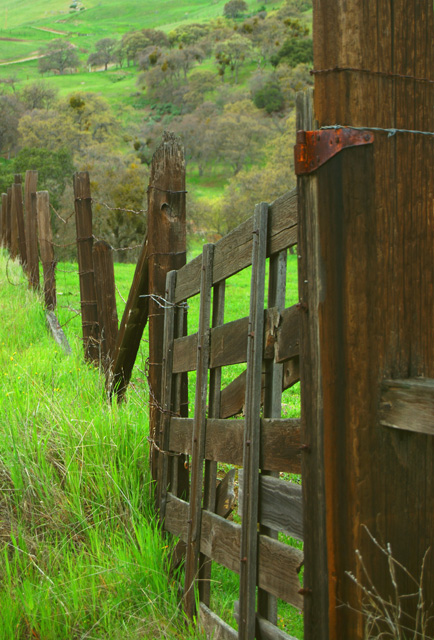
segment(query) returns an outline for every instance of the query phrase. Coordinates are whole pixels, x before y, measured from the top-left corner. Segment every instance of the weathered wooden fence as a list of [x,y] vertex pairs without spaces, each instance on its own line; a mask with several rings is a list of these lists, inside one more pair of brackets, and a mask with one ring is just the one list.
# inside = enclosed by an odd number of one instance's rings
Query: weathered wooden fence
[[[279,472],[300,473],[301,442],[299,420],[280,418],[282,389],[286,386],[283,363],[298,360],[298,308],[285,308],[286,249],[296,243],[296,193],[291,192],[270,205],[262,204],[257,207],[254,216],[216,244],[204,246],[203,254],[179,270],[168,273],[166,286],[162,384],[162,414],[159,442],[158,498],[161,522],[166,529],[186,543],[184,605],[190,618],[196,613],[195,582],[199,589],[201,619],[209,632],[216,630],[220,637],[249,639],[255,637],[290,638],[276,627],[276,598],[280,598],[302,609],[303,597],[298,573],[303,561],[302,551],[277,541],[277,531],[302,540],[301,486],[279,478]],[[215,561],[240,574],[238,633],[219,618],[218,613],[210,611],[211,561]],[[252,265],[250,309],[249,316],[229,323],[224,323],[225,283],[228,278]],[[241,525],[225,519],[224,479],[217,483],[218,462],[242,468]],[[246,371],[237,383],[239,401],[236,407],[221,388],[221,367],[247,362]],[[196,391],[193,417],[180,417],[182,377],[188,371],[196,371]],[[187,336],[183,334],[186,301],[199,293],[201,298],[198,330]],[[188,495],[178,484],[178,454],[190,455],[191,475]],[[239,413],[244,408],[244,419],[225,419],[221,417]],[[264,286],[267,257],[270,263],[268,287]]]

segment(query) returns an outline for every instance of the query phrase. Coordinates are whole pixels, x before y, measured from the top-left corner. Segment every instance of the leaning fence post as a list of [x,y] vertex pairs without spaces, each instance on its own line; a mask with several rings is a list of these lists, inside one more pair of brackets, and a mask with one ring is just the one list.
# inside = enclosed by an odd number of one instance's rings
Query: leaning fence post
[[74,190],[77,239],[77,248],[79,271],[82,323],[85,358],[95,362],[99,362],[99,337],[97,305],[92,254],[93,241],[92,222],[92,211],[90,182],[88,172],[79,172],[74,174],[73,184]]
[[[151,295],[149,303],[149,383],[152,400],[150,408],[150,432],[152,440],[158,445],[161,414],[161,389],[164,323],[164,304],[157,300],[159,295],[164,299],[167,273],[184,265],[186,260],[185,171],[184,151],[180,142],[173,133],[164,132],[162,142],[154,154],[151,167],[148,194],[148,244],[149,266],[149,294]],[[158,456],[156,448],[151,447],[152,475],[155,480],[158,474]]]
[[36,196],[38,173],[37,171],[26,171],[25,180],[25,209],[26,213],[25,226],[25,231],[27,250],[27,268],[29,281],[29,285],[35,290],[39,289],[39,266],[38,249],[37,226]]
[[118,330],[118,320],[116,304],[115,283],[112,248],[106,241],[97,241],[93,247],[93,261],[98,313],[100,340],[101,362],[104,370],[108,372],[113,358],[114,351]]
[[49,203],[49,195],[47,191],[43,191],[36,194],[37,215],[40,251],[43,268],[44,283],[45,305],[47,309],[54,310],[56,306],[55,266]]

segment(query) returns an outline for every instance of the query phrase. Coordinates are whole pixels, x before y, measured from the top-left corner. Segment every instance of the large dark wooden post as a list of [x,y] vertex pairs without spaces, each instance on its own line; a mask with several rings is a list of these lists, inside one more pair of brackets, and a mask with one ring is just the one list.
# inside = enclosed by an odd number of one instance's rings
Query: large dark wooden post
[[[298,122],[302,128],[338,126],[387,129],[374,132],[374,144],[343,150],[314,173],[299,177],[300,259],[301,372],[305,501],[305,640],[362,640],[365,622],[361,594],[347,574],[351,571],[362,584],[369,586],[355,551],[359,553],[377,591],[386,600],[395,597],[386,557],[367,534],[366,529],[382,544],[390,543],[393,556],[418,579],[423,556],[430,546],[425,568],[425,602],[428,606],[434,599],[434,438],[426,433],[426,424],[415,418],[405,430],[405,419],[384,419],[384,413],[397,393],[385,379],[400,379],[414,404],[420,391],[414,378],[434,379],[434,173],[434,126],[433,3],[399,0],[392,3],[349,0],[324,3],[314,0],[314,43],[315,95],[313,117]],[[397,571],[396,582],[401,596],[417,590],[403,571]],[[415,616],[417,598],[401,599],[404,613]],[[403,624],[410,627],[412,637],[415,623],[404,617]],[[426,637],[433,633],[431,620]]]
[[55,261],[51,223],[49,196],[48,191],[37,192],[36,197],[38,231],[41,260],[43,268],[44,286],[45,305],[48,310],[54,310],[56,307]]
[[96,293],[97,296],[100,339],[101,363],[104,370],[108,371],[113,358],[118,330],[118,320],[116,304],[116,293],[114,272],[113,255],[112,247],[106,241],[97,241],[93,247],[93,259]]
[[[185,183],[185,163],[183,149],[179,141],[172,133],[164,132],[162,143],[155,153],[152,161],[148,193],[148,244],[149,266],[149,292],[152,296],[149,302],[149,374],[150,396],[150,424],[151,438],[158,444],[160,435],[161,401],[161,385],[164,313],[164,304],[158,297],[164,299],[166,275],[170,270],[178,269],[186,263],[186,228],[185,205],[186,200]],[[157,460],[156,449],[152,448],[152,476],[157,479]]]
[[74,175],[73,187],[74,187],[78,258],[81,302],[82,326],[85,356],[90,361],[99,362],[99,337],[97,304],[92,253],[93,243],[92,218],[92,203],[89,176],[88,172],[79,172]]
[[37,188],[38,172],[30,170],[26,172],[25,178],[24,199],[26,215],[25,220],[25,232],[27,252],[27,258],[29,285],[35,290],[39,289],[39,264],[38,249],[37,226],[36,194]]

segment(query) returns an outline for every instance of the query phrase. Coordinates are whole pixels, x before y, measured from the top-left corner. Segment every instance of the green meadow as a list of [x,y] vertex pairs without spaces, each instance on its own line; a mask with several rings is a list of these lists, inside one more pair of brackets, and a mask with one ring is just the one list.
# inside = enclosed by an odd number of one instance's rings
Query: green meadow
[[[149,449],[147,388],[143,368],[148,353],[145,335],[126,402],[121,405],[107,403],[102,374],[94,367],[84,363],[82,353],[77,264],[60,262],[57,269],[58,316],[73,350],[67,357],[48,335],[41,298],[28,288],[20,266],[0,253],[0,311],[2,319],[0,334],[0,574],[2,613],[0,620],[0,637],[5,640],[36,638],[47,640],[76,639],[203,638],[199,629],[188,626],[180,607],[178,575],[167,579],[173,540],[160,531],[153,507],[148,460]],[[238,589],[238,576],[215,564],[213,568],[212,606],[228,623],[237,626],[232,612]],[[228,284],[227,321],[248,313],[249,273],[246,269]],[[295,637],[303,638],[301,614],[287,604],[278,602],[279,626]],[[115,264],[119,318],[133,277],[134,264]],[[296,256],[289,256],[287,304],[296,301]],[[293,389],[283,402],[289,416],[299,414],[299,393]],[[198,321],[197,299],[193,299],[189,312],[190,331],[194,331]],[[190,257],[201,252],[199,241],[190,248]],[[194,392],[194,380],[190,380],[190,397]]]

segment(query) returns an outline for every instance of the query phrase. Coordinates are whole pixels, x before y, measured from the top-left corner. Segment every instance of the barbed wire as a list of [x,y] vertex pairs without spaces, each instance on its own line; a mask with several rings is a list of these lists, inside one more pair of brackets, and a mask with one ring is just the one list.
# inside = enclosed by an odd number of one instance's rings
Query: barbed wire
[[69,219],[75,214],[75,211],[74,211],[65,219],[58,213],[54,206],[50,203],[50,206],[52,210],[53,210],[55,214],[64,224],[68,224]]
[[122,208],[123,207],[113,207],[104,202],[97,201],[96,199],[92,198],[91,197],[91,202],[97,204],[101,206],[103,206],[109,210],[114,211],[120,211],[128,213],[132,213],[136,215],[141,215],[142,213],[146,213],[147,215],[148,210],[146,209],[140,209],[138,210]]
[[174,303],[157,294],[144,294],[139,296],[139,298],[149,298],[158,305],[161,309],[167,309],[176,307],[181,308],[188,311],[189,307],[186,302]]

